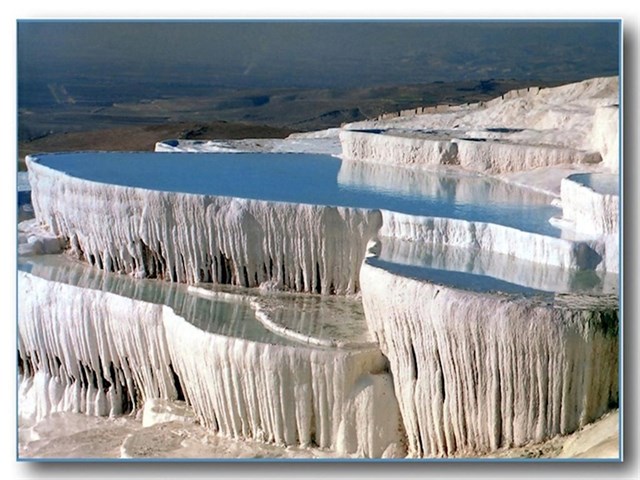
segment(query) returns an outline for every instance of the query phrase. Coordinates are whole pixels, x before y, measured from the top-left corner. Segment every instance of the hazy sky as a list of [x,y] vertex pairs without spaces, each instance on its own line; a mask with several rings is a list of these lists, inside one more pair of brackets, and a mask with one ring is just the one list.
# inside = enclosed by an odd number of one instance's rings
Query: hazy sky
[[272,86],[332,87],[398,83],[411,83],[465,79],[526,78],[549,80],[571,80],[618,73],[619,26],[617,22],[406,22],[149,22],[64,22],[20,21],[18,25],[18,74],[20,82],[57,76],[70,77],[116,75],[125,78],[132,76],[242,86]]

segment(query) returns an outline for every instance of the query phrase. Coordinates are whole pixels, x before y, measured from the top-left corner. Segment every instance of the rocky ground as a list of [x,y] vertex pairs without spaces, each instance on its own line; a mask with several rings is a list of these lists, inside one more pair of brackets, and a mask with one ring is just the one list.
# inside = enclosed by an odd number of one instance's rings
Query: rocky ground
[[203,96],[197,92],[186,92],[181,96],[133,100],[102,106],[90,93],[67,102],[61,101],[53,105],[27,108],[19,105],[18,117],[19,129],[18,156],[23,168],[24,156],[31,153],[78,150],[90,150],[151,151],[156,141],[173,138],[196,139],[281,138],[291,133],[338,127],[343,123],[374,118],[383,112],[392,112],[430,105],[451,104],[488,100],[515,88],[523,88],[533,84],[553,85],[555,83],[492,79],[480,81],[436,82],[419,84],[343,89],[298,89],[228,90]]
[[19,142],[18,146],[19,170],[26,170],[24,159],[26,155],[45,152],[80,151],[153,151],[156,141],[167,139],[231,139],[254,138],[283,138],[290,134],[293,130],[285,128],[219,121],[210,123],[186,122],[170,123],[158,125],[121,126],[84,132],[77,132],[59,133],[45,136],[32,140]]
[[[22,458],[150,458],[200,459],[233,458],[239,459],[258,458],[302,459],[325,458],[340,458],[336,453],[314,448],[286,447],[224,437],[209,432],[193,421],[193,414],[183,407],[171,405],[171,410],[180,412],[160,419],[158,415],[151,421],[145,419],[142,410],[138,415],[115,418],[94,417],[71,413],[55,413],[28,428],[21,428],[19,434],[19,453]],[[619,459],[619,413],[617,409],[606,414],[598,420],[569,435],[556,437],[547,441],[514,448],[500,450],[477,458],[482,459]],[[167,404],[160,407],[167,410]]]
[[556,437],[547,441],[516,448],[500,450],[484,458],[555,458],[559,459],[568,458],[593,459],[617,459],[619,455],[619,412],[617,409],[607,413],[598,420],[569,435]]

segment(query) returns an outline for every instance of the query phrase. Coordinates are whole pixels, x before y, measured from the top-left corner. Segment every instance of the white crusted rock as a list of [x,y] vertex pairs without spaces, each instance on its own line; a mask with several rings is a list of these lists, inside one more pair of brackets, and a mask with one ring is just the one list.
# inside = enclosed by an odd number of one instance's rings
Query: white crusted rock
[[556,296],[551,302],[546,296],[528,298],[495,294],[467,292],[393,274],[366,263],[361,270],[362,294],[367,321],[379,340],[382,350],[389,359],[397,397],[408,439],[409,456],[432,457],[472,454],[521,445],[572,432],[599,417],[618,401],[618,309],[616,296]]

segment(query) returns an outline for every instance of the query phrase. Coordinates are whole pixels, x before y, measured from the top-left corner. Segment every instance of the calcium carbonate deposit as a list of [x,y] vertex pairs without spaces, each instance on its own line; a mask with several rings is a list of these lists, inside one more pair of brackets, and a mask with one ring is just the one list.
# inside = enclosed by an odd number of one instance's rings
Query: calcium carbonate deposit
[[618,400],[618,337],[617,298],[613,296],[517,296],[498,293],[471,293],[390,273],[366,264],[361,273],[366,317],[392,367],[394,382],[409,442],[410,454],[418,456],[442,456],[494,450],[501,447],[517,446],[571,432],[600,416]]
[[[21,185],[20,210],[32,205],[35,218],[19,223],[18,340],[20,457],[220,458],[262,456],[285,458],[419,458],[481,456],[575,432],[618,406],[619,397],[620,184],[618,78],[611,76],[548,89],[528,88],[479,104],[427,108],[277,140],[162,141],[148,154],[85,153],[38,155],[27,158],[30,189]],[[100,449],[79,426],[79,414],[105,438]]]

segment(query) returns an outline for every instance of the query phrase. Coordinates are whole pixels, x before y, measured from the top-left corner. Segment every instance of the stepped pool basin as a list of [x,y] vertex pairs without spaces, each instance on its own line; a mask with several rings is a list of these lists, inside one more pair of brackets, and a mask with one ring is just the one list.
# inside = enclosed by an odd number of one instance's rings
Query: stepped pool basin
[[[105,273],[58,255],[20,260],[19,371],[22,404],[35,406],[26,411],[27,423],[57,412],[71,411],[111,417],[137,411],[142,404],[154,399],[187,400],[201,425],[227,436],[283,445],[313,446],[349,454],[379,457],[387,448],[402,449],[399,413],[386,360],[369,335],[360,303],[352,299],[316,297],[303,299],[238,291],[194,291],[193,287]],[[386,412],[381,422],[379,411]]]
[[[18,352],[19,435],[26,452],[43,437],[36,426],[60,413],[73,412],[119,419],[130,414],[177,437],[191,421],[223,438],[358,458],[440,458],[491,455],[523,446],[535,455],[546,453],[533,444],[575,432],[619,405],[621,345],[619,219],[621,213],[617,161],[617,80],[585,82],[577,89],[521,90],[486,103],[410,113],[385,123],[385,118],[287,139],[157,143],[155,153],[83,152],[30,155],[25,159],[29,183],[19,188],[18,206],[35,217],[18,225]],[[127,457],[137,443],[128,435],[118,453]]]
[[[355,299],[314,296],[298,296],[279,292],[261,293],[256,291],[221,286],[214,290],[206,287],[192,287],[150,279],[136,279],[129,276],[110,274],[62,255],[45,255],[18,259],[18,270],[46,280],[80,288],[104,292],[147,303],[168,306],[178,315],[202,331],[261,343],[293,346],[301,344],[295,338],[305,338],[307,342],[321,346],[331,339],[338,340],[343,346],[372,344],[373,340],[368,333],[361,304]],[[281,327],[280,331],[268,330],[274,324]],[[270,321],[265,328],[265,316]]]
[[422,243],[388,238],[381,242],[379,254],[366,259],[367,263],[404,277],[409,277],[465,290],[481,292],[500,292],[527,295],[583,294],[592,295],[618,293],[618,278],[617,274],[590,270],[563,269],[557,266],[534,262],[495,252],[472,247],[460,247],[443,245],[432,243]]
[[[606,252],[600,243],[568,239],[548,221],[560,212],[544,194],[459,170],[428,170],[349,162],[326,155],[288,154],[76,153],[35,156],[28,159],[36,216],[67,244],[67,252],[107,272],[58,256],[21,259],[20,360],[26,385],[41,372],[57,385],[40,392],[47,408],[36,415],[71,410],[101,415],[126,413],[155,398],[186,400],[203,426],[230,436],[286,445],[315,446],[355,456],[448,456],[460,451],[484,452],[568,432],[601,415],[617,398],[617,343],[616,277],[606,271]],[[524,360],[531,373],[523,397],[510,393],[523,379],[513,369]],[[443,344],[452,363],[468,366],[469,372],[450,371],[439,355]],[[523,420],[517,414],[529,405],[528,394],[544,407]],[[566,373],[579,368],[592,373],[596,360],[603,375],[581,375],[578,382]],[[457,352],[458,339],[476,338],[466,351]],[[558,397],[565,382],[577,394]],[[521,344],[523,330],[536,332]],[[489,418],[480,413],[487,407],[496,414]],[[492,372],[481,380],[471,372]],[[503,356],[501,344],[515,346]],[[94,337],[110,340],[93,346]],[[323,294],[302,296],[282,291]],[[261,288],[247,290],[219,284]],[[463,404],[471,409],[458,417]]]
[[560,212],[550,204],[550,197],[474,174],[429,171],[346,162],[329,155],[285,153],[146,153],[94,152],[37,155],[38,163],[71,176],[102,183],[162,191],[314,205],[388,210],[413,215],[445,217],[494,223],[551,236],[559,236],[561,231],[549,223],[549,219]]
[[574,174],[569,176],[568,179],[585,186],[591,189],[595,192],[604,195],[619,195],[620,183],[619,175],[604,173],[581,173],[579,174]]
[[378,237],[383,244],[391,239],[483,249],[538,263],[550,264],[565,269],[611,271],[616,267],[604,244],[564,238],[564,232],[549,222],[562,213],[545,194],[494,179],[458,170],[429,170],[344,161],[329,155],[286,153],[95,153],[46,154],[28,158],[36,216],[69,245],[70,253],[106,270],[191,284],[205,282],[329,294],[347,294],[359,292],[359,271],[369,241]]

